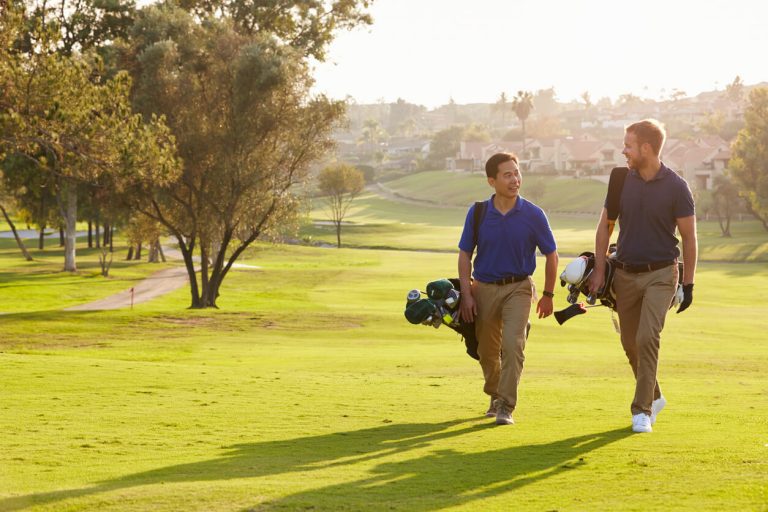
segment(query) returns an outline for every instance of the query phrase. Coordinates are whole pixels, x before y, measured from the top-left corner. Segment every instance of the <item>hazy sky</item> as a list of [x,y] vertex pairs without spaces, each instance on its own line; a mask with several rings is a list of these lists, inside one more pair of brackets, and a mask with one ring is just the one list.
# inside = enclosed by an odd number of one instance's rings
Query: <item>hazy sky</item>
[[328,62],[316,65],[316,89],[338,99],[350,95],[361,103],[402,99],[431,107],[446,103],[452,97],[457,103],[494,102],[503,90],[511,97],[519,89],[534,91],[554,86],[559,101],[575,99],[588,90],[594,102],[605,95],[614,99],[625,93],[656,99],[678,89],[692,95],[707,90],[722,89],[739,74],[747,85],[768,80],[768,2],[760,0],[644,0],[633,2],[611,0],[375,0],[372,12],[375,19],[373,26],[339,34],[330,48]]

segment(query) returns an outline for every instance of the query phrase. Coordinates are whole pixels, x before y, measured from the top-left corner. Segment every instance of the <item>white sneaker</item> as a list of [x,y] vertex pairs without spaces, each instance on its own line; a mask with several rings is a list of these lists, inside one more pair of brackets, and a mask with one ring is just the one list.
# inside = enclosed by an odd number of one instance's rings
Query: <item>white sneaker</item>
[[667,402],[664,396],[662,394],[660,397],[652,402],[651,424],[655,424],[658,415],[664,408]]
[[640,413],[632,416],[632,428],[633,432],[640,433],[648,433],[652,432],[651,420],[650,416],[644,413]]

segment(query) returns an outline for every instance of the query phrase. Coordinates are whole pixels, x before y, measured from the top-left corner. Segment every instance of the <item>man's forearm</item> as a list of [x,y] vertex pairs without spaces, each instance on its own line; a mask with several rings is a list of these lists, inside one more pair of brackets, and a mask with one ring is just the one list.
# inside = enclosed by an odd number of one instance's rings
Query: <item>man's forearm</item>
[[608,227],[606,223],[600,222],[596,231],[595,242],[595,266],[598,270],[604,268],[606,256],[608,249],[610,238]]
[[546,255],[545,272],[545,279],[544,290],[546,291],[553,292],[556,284],[558,262],[559,260],[557,252],[556,251]]
[[464,251],[460,251],[458,261],[458,269],[461,292],[466,292],[470,290],[471,286],[471,271],[472,267],[471,260],[471,255]]
[[697,252],[698,254],[697,238],[694,236],[683,239],[683,284],[690,284],[694,282],[696,266],[697,266]]

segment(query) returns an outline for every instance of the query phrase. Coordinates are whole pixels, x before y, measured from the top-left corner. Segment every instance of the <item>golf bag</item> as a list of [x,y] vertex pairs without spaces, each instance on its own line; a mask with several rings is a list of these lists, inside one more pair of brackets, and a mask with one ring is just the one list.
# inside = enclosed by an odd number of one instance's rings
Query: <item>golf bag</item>
[[[479,360],[479,356],[477,352],[478,345],[474,322],[465,322],[461,320],[459,312],[460,296],[460,284],[458,279],[440,279],[427,284],[426,292],[422,292],[416,289],[412,290],[408,293],[405,314],[406,319],[413,324],[430,325],[437,328],[444,324],[461,335],[465,345],[467,354],[474,359]],[[421,295],[426,294],[426,299]]]
[[[442,279],[428,283],[426,292],[422,292],[416,289],[412,290],[408,293],[405,311],[405,317],[410,323],[431,326],[438,328],[442,325],[446,325],[453,330],[460,334],[465,345],[467,354],[474,359],[479,361],[478,346],[478,341],[475,330],[475,322],[466,322],[461,319],[459,309],[461,297],[459,280],[455,278]],[[527,340],[532,323],[528,322],[525,334]],[[421,296],[425,294],[426,298]]]
[[[615,273],[615,262],[616,244],[611,244],[605,267],[605,279],[603,288],[593,295],[589,291],[589,280],[594,270],[594,253],[584,252],[566,266],[560,276],[561,286],[567,286],[568,294],[567,301],[572,305],[560,311],[554,313],[555,318],[560,325],[575,315],[586,313],[586,309],[583,303],[578,302],[580,294],[584,294],[587,305],[595,306],[597,302],[615,311],[616,307],[616,299],[613,288],[613,281]],[[672,308],[681,303],[683,299],[682,282],[682,262],[678,262],[678,287],[669,308]]]
[[615,254],[615,244],[611,244],[605,266],[605,278],[603,287],[594,295],[589,292],[589,279],[594,271],[595,259],[593,252],[584,252],[566,266],[560,277],[561,286],[566,287],[569,293],[566,299],[571,306],[563,310],[554,313],[556,321],[561,325],[572,317],[586,312],[584,305],[578,301],[580,295],[584,294],[586,302],[590,305],[596,305],[597,301],[615,311],[616,301],[612,286],[615,269],[612,258]]

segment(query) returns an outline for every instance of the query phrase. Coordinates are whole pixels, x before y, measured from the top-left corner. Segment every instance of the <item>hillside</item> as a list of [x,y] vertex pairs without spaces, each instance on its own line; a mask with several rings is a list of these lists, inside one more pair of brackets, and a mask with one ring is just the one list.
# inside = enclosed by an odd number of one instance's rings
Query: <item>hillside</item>
[[[487,198],[492,192],[484,174],[446,171],[430,171],[417,173],[382,184],[384,189],[403,198],[441,205],[465,207],[475,201]],[[526,193],[526,189],[532,189],[534,184],[544,182],[544,193],[542,198],[534,201],[549,213],[573,213],[596,214],[600,212],[606,189],[606,184],[588,178],[576,179],[569,177],[524,175],[521,196],[531,198]]]

